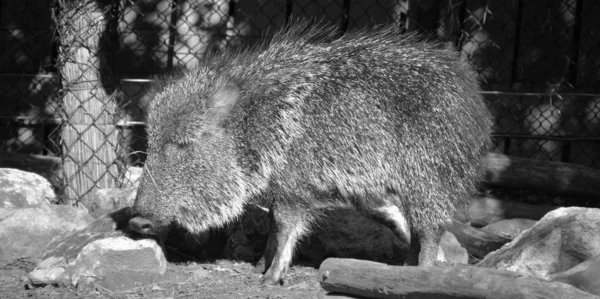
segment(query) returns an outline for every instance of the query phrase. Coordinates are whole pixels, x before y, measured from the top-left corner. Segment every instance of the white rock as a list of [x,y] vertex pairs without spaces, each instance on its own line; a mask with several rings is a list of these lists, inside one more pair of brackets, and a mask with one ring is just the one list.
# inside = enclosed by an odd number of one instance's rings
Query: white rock
[[35,285],[45,284],[43,285],[51,284],[64,284],[65,272],[65,267],[52,267],[50,268],[46,268],[36,269],[29,274],[28,279]]
[[[138,275],[139,284],[146,282],[139,278],[145,275],[155,276],[165,274],[167,262],[161,248],[155,241],[147,239],[136,241],[126,237],[116,237],[98,240],[91,243],[84,247],[74,261],[66,268],[72,285],[97,283],[101,284],[104,279],[111,275],[117,275],[120,273],[127,273],[128,275],[134,272]],[[135,287],[130,285],[128,288]],[[138,281],[133,282],[135,285]]]
[[37,174],[10,168],[0,168],[0,208],[16,208],[48,205],[52,202],[56,202],[56,196],[49,181]]
[[440,240],[438,252],[437,260],[440,261],[452,264],[468,264],[468,253],[466,249],[462,247],[454,235],[451,232],[445,231]]

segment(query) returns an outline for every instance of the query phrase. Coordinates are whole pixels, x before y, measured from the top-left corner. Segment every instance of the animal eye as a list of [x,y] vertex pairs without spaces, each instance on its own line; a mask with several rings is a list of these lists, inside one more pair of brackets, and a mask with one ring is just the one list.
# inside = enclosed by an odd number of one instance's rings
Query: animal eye
[[175,157],[179,155],[179,154],[186,145],[185,143],[168,143],[170,144],[166,144],[164,148],[164,154],[171,157]]

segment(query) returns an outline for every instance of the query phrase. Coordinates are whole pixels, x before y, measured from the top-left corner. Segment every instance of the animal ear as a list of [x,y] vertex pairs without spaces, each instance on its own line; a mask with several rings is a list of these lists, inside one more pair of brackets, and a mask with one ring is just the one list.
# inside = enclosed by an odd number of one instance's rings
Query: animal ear
[[[223,80],[214,85],[213,89],[206,101],[204,106],[205,112],[192,113],[182,111],[177,118],[171,120],[171,124],[174,128],[173,131],[175,132],[171,137],[172,142],[180,146],[184,146],[190,144],[196,137],[197,132],[200,125],[199,121],[205,122],[207,121],[217,125],[229,111],[239,98],[240,94],[240,90],[236,85]],[[199,116],[203,113],[203,117]]]
[[221,81],[215,85],[213,93],[209,97],[206,102],[206,110],[205,114],[206,120],[211,121],[217,123],[229,112],[231,107],[237,102],[240,96],[240,89],[236,85],[229,82]]
[[239,99],[240,95],[240,90],[234,83],[223,81],[219,81],[215,86],[213,94],[209,98],[206,103],[206,108],[228,108],[232,106]]

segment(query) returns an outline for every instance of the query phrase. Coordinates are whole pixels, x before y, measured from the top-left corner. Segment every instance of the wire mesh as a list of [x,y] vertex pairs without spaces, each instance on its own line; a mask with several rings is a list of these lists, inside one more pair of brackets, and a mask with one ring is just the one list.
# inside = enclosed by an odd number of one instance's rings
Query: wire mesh
[[[588,0],[489,0],[485,1],[449,0],[323,0],[277,0],[204,0],[40,1],[0,1],[0,151],[58,156],[83,168],[90,164],[99,165],[96,174],[80,171],[67,175],[62,169],[63,190],[83,189],[77,193],[63,192],[67,198],[82,201],[93,189],[122,185],[126,165],[142,166],[145,158],[144,114],[152,95],[149,89],[155,77],[178,67],[192,67],[202,61],[208,53],[221,51],[228,47],[247,47],[259,42],[292,20],[310,18],[337,25],[342,33],[347,30],[392,24],[407,32],[416,32],[440,41],[442,46],[459,51],[464,59],[474,66],[483,88],[483,93],[495,118],[494,137],[495,150],[511,155],[600,167],[600,37],[597,33],[600,26],[600,2]],[[76,2],[97,15],[87,22],[88,29],[69,33],[80,20],[68,9]],[[82,48],[90,52],[89,60],[77,62],[81,76],[69,79],[62,68],[76,57]],[[93,82],[72,105],[65,99],[88,81]],[[77,142],[84,142],[87,153],[77,157],[69,153]],[[79,134],[67,143],[65,130],[69,127]],[[77,178],[82,176],[93,182],[82,189]],[[82,136],[95,129],[93,140]],[[97,46],[89,41],[97,37]]]

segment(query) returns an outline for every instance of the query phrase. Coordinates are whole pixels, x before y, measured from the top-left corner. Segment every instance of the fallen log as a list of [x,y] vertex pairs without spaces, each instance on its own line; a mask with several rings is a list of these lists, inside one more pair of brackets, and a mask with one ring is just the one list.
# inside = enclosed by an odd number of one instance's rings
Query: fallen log
[[485,232],[466,224],[454,221],[445,228],[453,234],[462,246],[466,249],[469,254],[479,258],[483,258],[489,253],[498,249],[507,243],[511,241],[511,239]]
[[519,218],[523,218],[535,220],[541,219],[544,215],[560,206],[556,206],[544,204],[529,204],[517,202],[501,200],[489,197],[472,198],[467,209],[465,220],[475,227],[482,227],[495,222],[506,219]]
[[514,272],[466,266],[444,267],[427,267],[391,266],[369,261],[349,259],[329,258],[321,264],[318,275],[318,279],[322,287],[327,291],[348,294],[370,298],[511,298],[582,298],[600,298],[569,285],[561,283],[546,282]]
[[494,153],[488,153],[485,159],[486,177],[487,183],[491,185],[515,188],[522,188],[546,192],[561,194],[600,197],[600,170],[573,164],[549,161],[545,161],[507,156],[502,154]]

